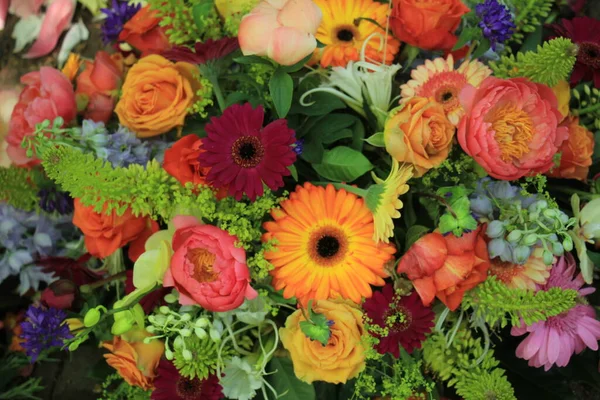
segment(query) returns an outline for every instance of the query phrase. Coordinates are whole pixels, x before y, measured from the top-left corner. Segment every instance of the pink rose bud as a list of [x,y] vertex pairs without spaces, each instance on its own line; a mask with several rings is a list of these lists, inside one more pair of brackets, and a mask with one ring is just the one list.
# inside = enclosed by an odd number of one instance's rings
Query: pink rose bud
[[244,55],[251,55],[266,56],[282,65],[293,65],[312,53],[316,49],[317,43],[315,35],[322,18],[322,13],[319,7],[311,0],[265,0],[258,4],[251,12],[243,18],[240,25],[238,37],[241,49]]

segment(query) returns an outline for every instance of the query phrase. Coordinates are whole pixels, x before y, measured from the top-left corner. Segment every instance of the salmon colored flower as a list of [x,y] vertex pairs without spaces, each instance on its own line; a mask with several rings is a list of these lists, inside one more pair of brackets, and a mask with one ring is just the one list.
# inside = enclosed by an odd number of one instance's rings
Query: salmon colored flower
[[318,341],[312,340],[306,336],[300,327],[300,323],[306,320],[301,310],[296,311],[288,317],[284,327],[280,329],[281,340],[284,347],[290,352],[295,374],[300,380],[310,383],[314,381],[323,381],[333,383],[343,383],[357,376],[365,367],[365,353],[360,339],[365,332],[363,324],[363,314],[356,304],[338,299],[339,300],[319,300],[313,306],[313,310],[324,315],[327,320],[333,322],[330,327],[331,337],[325,347]]
[[501,79],[489,76],[478,89],[466,87],[461,94],[461,101],[467,113],[458,126],[458,141],[465,152],[471,156],[495,179],[512,180],[535,173],[546,173],[553,165],[553,158],[568,135],[568,129],[559,125],[562,116],[558,109],[557,99],[551,89],[544,85],[531,82],[524,78]]
[[164,344],[159,340],[152,340],[147,344],[142,340],[153,335],[143,329],[138,329],[129,332],[121,337],[116,335],[111,342],[103,342],[102,346],[111,352],[110,354],[105,354],[104,357],[109,365],[117,370],[118,374],[130,385],[139,387],[145,390],[153,389],[153,381],[156,376],[156,370],[164,351]]
[[543,248],[536,248],[525,263],[521,265],[503,261],[498,257],[491,259],[491,263],[489,273],[505,284],[508,288],[514,288],[536,290],[537,285],[544,285],[548,279],[552,265],[546,265],[543,259]]
[[412,282],[424,305],[430,305],[436,296],[451,310],[458,308],[466,291],[470,290],[486,279],[490,263],[487,247],[481,226],[476,230],[465,234],[461,237],[457,237],[451,234],[444,236],[437,232],[427,234],[413,244],[401,259],[397,269],[397,273],[405,273]]
[[453,34],[459,26],[462,16],[470,11],[461,0],[394,0],[390,23],[391,29],[396,37],[401,41],[419,48],[429,50],[451,50],[457,41],[457,37]]
[[76,116],[76,108],[75,95],[71,83],[66,76],[58,70],[48,67],[41,67],[39,71],[29,73],[21,77],[21,82],[25,87],[19,96],[19,100],[12,112],[7,139],[8,147],[7,151],[8,155],[15,164],[22,165],[35,162],[32,158],[27,157],[25,148],[20,147],[24,137],[32,135],[36,125],[46,120],[52,121],[59,116],[63,118],[65,125],[71,122]]
[[105,204],[102,214],[94,211],[93,206],[84,206],[79,199],[74,199],[74,205],[73,224],[83,231],[86,249],[95,257],[102,258],[109,256],[118,249],[136,238],[147,229],[147,219],[143,217],[135,217],[129,208],[122,215],[118,215],[115,209],[110,215],[105,214],[106,208]]
[[123,29],[119,35],[119,40],[124,41],[142,52],[142,56],[153,54],[159,54],[171,47],[164,27],[159,26],[160,18],[158,17],[159,11],[151,9],[149,4],[139,10],[133,17],[123,25]]
[[321,11],[312,0],[265,0],[260,3],[248,14],[242,19],[239,29],[238,37],[241,49],[244,55],[253,55],[266,56],[282,65],[292,65],[298,62],[313,52],[317,46],[317,42],[314,36],[321,21],[322,15]]
[[240,306],[246,298],[251,299],[256,297],[257,293],[250,285],[250,274],[246,262],[246,255],[244,249],[236,246],[237,238],[225,231],[212,225],[202,225],[193,217],[180,217],[172,219],[176,229],[172,242],[173,255],[171,259],[170,267],[165,274],[163,281],[165,287],[175,287],[179,292],[179,302],[183,305],[189,305],[198,304],[209,311],[220,312],[232,310]]
[[88,61],[84,62],[85,69],[77,78],[76,96],[87,99],[87,104],[84,115],[84,119],[90,119],[96,122],[108,122],[112,115],[117,95],[117,91],[120,86],[124,71],[124,67],[122,57],[120,53],[110,55],[104,51],[99,51],[96,55],[94,62]]
[[568,139],[564,141],[559,150],[561,154],[560,162],[559,166],[550,170],[547,175],[553,177],[571,179],[576,179],[582,181],[586,181],[589,173],[595,146],[594,135],[579,123],[579,118],[574,116],[568,116],[561,125],[568,128],[569,134]]

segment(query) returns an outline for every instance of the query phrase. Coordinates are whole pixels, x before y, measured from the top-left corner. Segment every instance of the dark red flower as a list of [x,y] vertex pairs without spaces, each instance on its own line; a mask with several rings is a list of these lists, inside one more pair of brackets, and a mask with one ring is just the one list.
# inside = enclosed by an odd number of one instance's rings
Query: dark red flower
[[582,81],[593,81],[596,88],[600,88],[600,21],[589,17],[577,17],[570,20],[562,20],[560,24],[555,24],[553,27],[557,35],[571,39],[579,48],[576,63],[569,82],[573,86]]
[[197,42],[194,47],[194,50],[184,46],[175,46],[171,49],[163,52],[163,56],[173,61],[182,61],[194,64],[204,64],[210,61],[222,58],[228,55],[239,48],[239,43],[237,38],[222,38],[224,39],[215,40],[209,39],[205,42]]
[[51,283],[42,293],[40,300],[48,307],[60,309],[70,309],[78,294],[78,287],[74,282],[65,279],[61,279]]
[[206,178],[215,188],[228,187],[228,193],[240,201],[244,193],[252,200],[263,195],[263,183],[273,190],[283,187],[283,176],[291,175],[288,167],[296,161],[296,155],[292,146],[295,142],[295,132],[289,128],[285,119],[276,120],[263,128],[264,112],[262,106],[255,109],[248,103],[243,105],[235,104],[226,109],[221,117],[213,117],[205,127],[208,136],[203,139],[201,150],[205,150],[198,156],[201,166],[211,168]]
[[161,360],[157,370],[157,376],[154,381],[155,390],[152,393],[151,400],[218,400],[223,398],[222,388],[216,375],[210,375],[207,379],[201,380],[197,378],[192,379],[186,378],[181,376],[175,366],[169,361],[165,360]]
[[[171,292],[171,288],[160,287],[152,291],[146,295],[141,299],[139,303],[142,307],[145,313],[148,314],[152,312],[154,308],[158,306],[165,305],[164,297]],[[133,283],[133,270],[126,270],[125,293],[128,294],[135,290]]]
[[395,294],[392,284],[386,284],[380,292],[374,292],[373,296],[364,302],[363,307],[371,324],[380,326],[382,328],[388,327],[388,335],[383,336],[375,332],[370,333],[380,341],[376,347],[379,354],[392,353],[397,359],[400,355],[400,345],[410,354],[414,348],[421,348],[421,344],[425,339],[425,335],[431,332],[435,315],[431,309],[423,305],[420,298],[416,292],[408,296],[402,296]]
[[53,272],[59,278],[71,280],[78,286],[92,283],[102,278],[102,273],[91,270],[84,264],[91,258],[91,254],[86,254],[78,259],[74,259],[66,257],[48,257],[35,262],[43,268],[43,272],[49,273]]

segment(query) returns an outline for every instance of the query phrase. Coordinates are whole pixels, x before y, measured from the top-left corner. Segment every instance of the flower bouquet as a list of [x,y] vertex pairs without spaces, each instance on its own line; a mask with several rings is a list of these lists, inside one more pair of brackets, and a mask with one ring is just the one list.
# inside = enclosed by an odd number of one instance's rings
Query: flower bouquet
[[593,287],[600,263],[600,21],[584,15],[600,11],[593,1],[539,0],[94,0],[14,1],[0,1],[0,27],[12,25],[15,50],[28,59],[50,56],[50,61],[20,76],[20,84],[0,91],[5,136],[0,174],[0,282],[7,299],[0,398],[65,398],[43,390],[50,383],[35,371],[57,356],[67,364],[84,350],[96,354],[83,362],[95,375],[85,398],[173,400],[262,399],[592,399],[600,392],[597,349],[600,332]]

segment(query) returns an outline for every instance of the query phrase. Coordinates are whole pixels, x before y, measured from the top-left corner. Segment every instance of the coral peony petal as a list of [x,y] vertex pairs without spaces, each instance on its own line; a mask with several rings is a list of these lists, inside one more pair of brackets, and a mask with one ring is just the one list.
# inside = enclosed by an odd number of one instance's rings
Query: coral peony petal
[[50,53],[56,45],[61,34],[67,27],[71,20],[75,10],[75,2],[72,0],[55,0],[48,8],[42,24],[41,30],[38,38],[31,48],[23,57],[26,58],[35,58],[44,56]]
[[5,25],[7,15],[8,11],[9,1],[11,0],[0,0],[0,30],[3,30]]

